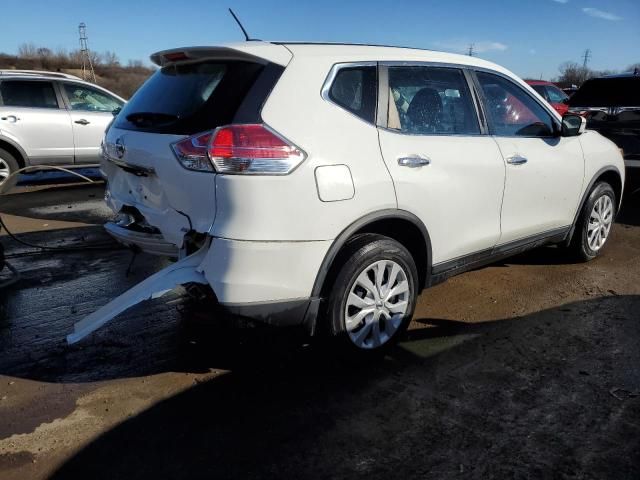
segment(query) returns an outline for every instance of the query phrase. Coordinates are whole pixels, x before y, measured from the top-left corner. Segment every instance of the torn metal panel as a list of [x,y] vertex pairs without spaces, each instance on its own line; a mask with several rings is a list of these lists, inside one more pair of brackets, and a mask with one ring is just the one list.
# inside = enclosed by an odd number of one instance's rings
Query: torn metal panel
[[67,336],[67,343],[72,344],[78,342],[130,307],[150,298],[158,298],[179,285],[191,282],[204,284],[208,283],[199,267],[209,248],[210,243],[208,241],[202,248],[190,256],[186,257],[156,273],[138,284],[74,325],[74,332]]

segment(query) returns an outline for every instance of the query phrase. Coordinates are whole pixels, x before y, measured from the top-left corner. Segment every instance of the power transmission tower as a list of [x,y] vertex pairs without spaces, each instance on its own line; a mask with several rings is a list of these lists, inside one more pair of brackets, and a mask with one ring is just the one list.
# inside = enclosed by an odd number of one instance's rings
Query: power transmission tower
[[587,67],[588,62],[591,56],[591,51],[590,49],[586,49],[583,55],[583,68],[586,69]]
[[82,76],[83,80],[91,80],[94,84],[96,81],[95,74],[87,41],[86,30],[86,25],[84,22],[79,24],[79,34],[80,50],[82,62]]
[[469,46],[468,51],[468,56],[474,56],[474,45],[472,42]]

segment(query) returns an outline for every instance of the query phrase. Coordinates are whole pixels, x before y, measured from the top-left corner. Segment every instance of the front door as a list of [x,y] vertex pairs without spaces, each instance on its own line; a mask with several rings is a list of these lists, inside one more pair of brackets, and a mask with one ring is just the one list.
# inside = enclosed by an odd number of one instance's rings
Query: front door
[[379,129],[381,151],[394,183],[399,208],[413,213],[420,218],[428,230],[431,240],[434,269],[443,263],[474,253],[492,249],[500,237],[500,213],[505,177],[505,167],[498,146],[490,136],[482,134],[473,100],[462,69],[415,65],[381,67],[381,80],[388,76],[388,86],[382,81],[381,91],[388,90],[388,110],[384,128]]
[[100,162],[100,146],[104,136],[106,128],[113,119],[113,112],[117,109],[122,107],[122,102],[100,90],[79,83],[63,82],[62,86],[68,101],[73,129],[73,134],[75,145],[75,164],[96,164]]
[[579,137],[560,137],[551,114],[523,88],[505,77],[485,72],[476,72],[480,86],[491,131],[502,153],[506,168],[506,177],[501,226],[502,233],[499,244],[504,244],[541,234],[551,234],[572,225],[584,179],[584,159]]

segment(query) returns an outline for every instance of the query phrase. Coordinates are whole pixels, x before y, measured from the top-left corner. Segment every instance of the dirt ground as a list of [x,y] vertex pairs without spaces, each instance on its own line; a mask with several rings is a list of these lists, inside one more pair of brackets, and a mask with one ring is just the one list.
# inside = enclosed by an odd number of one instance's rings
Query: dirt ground
[[632,197],[626,204],[602,257],[588,264],[567,264],[556,248],[544,248],[457,277],[423,293],[408,335],[384,360],[363,365],[349,365],[293,330],[231,329],[218,323],[179,292],[136,306],[78,345],[68,346],[63,342],[73,323],[162,266],[162,261],[140,254],[127,276],[131,252],[115,248],[99,226],[108,215],[101,203],[102,187],[69,186],[31,190],[0,198],[0,211],[11,229],[30,242],[57,245],[99,244],[101,249],[37,253],[0,235],[10,261],[21,273],[20,281],[0,292],[0,479],[42,479],[357,478],[380,479],[399,478],[640,479],[640,198]]

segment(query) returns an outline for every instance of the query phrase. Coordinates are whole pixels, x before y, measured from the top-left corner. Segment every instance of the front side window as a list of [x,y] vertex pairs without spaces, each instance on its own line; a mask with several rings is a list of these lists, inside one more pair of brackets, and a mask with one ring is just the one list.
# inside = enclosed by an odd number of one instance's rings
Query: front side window
[[78,84],[64,83],[64,88],[69,101],[71,110],[78,111],[112,112],[122,107],[122,102],[96,89]]
[[13,80],[9,81],[3,81],[0,85],[1,104],[13,107],[48,108],[58,109],[58,104],[55,92],[51,82],[41,81],[28,81]]
[[554,124],[551,115],[535,100],[516,84],[500,76],[483,72],[477,72],[477,77],[484,95],[486,111],[495,135],[502,136],[547,137],[553,136]]
[[546,86],[547,91],[547,95],[551,103],[563,103],[569,98],[563,91],[558,88],[554,86],[548,85],[550,86]]
[[437,67],[403,66],[399,67],[389,67],[389,97],[388,128],[411,134],[480,134],[480,129],[476,112],[466,80],[462,71],[458,69]]
[[373,66],[342,67],[336,75],[329,91],[329,98],[335,103],[368,122],[375,123],[375,118],[377,94],[377,68]]

